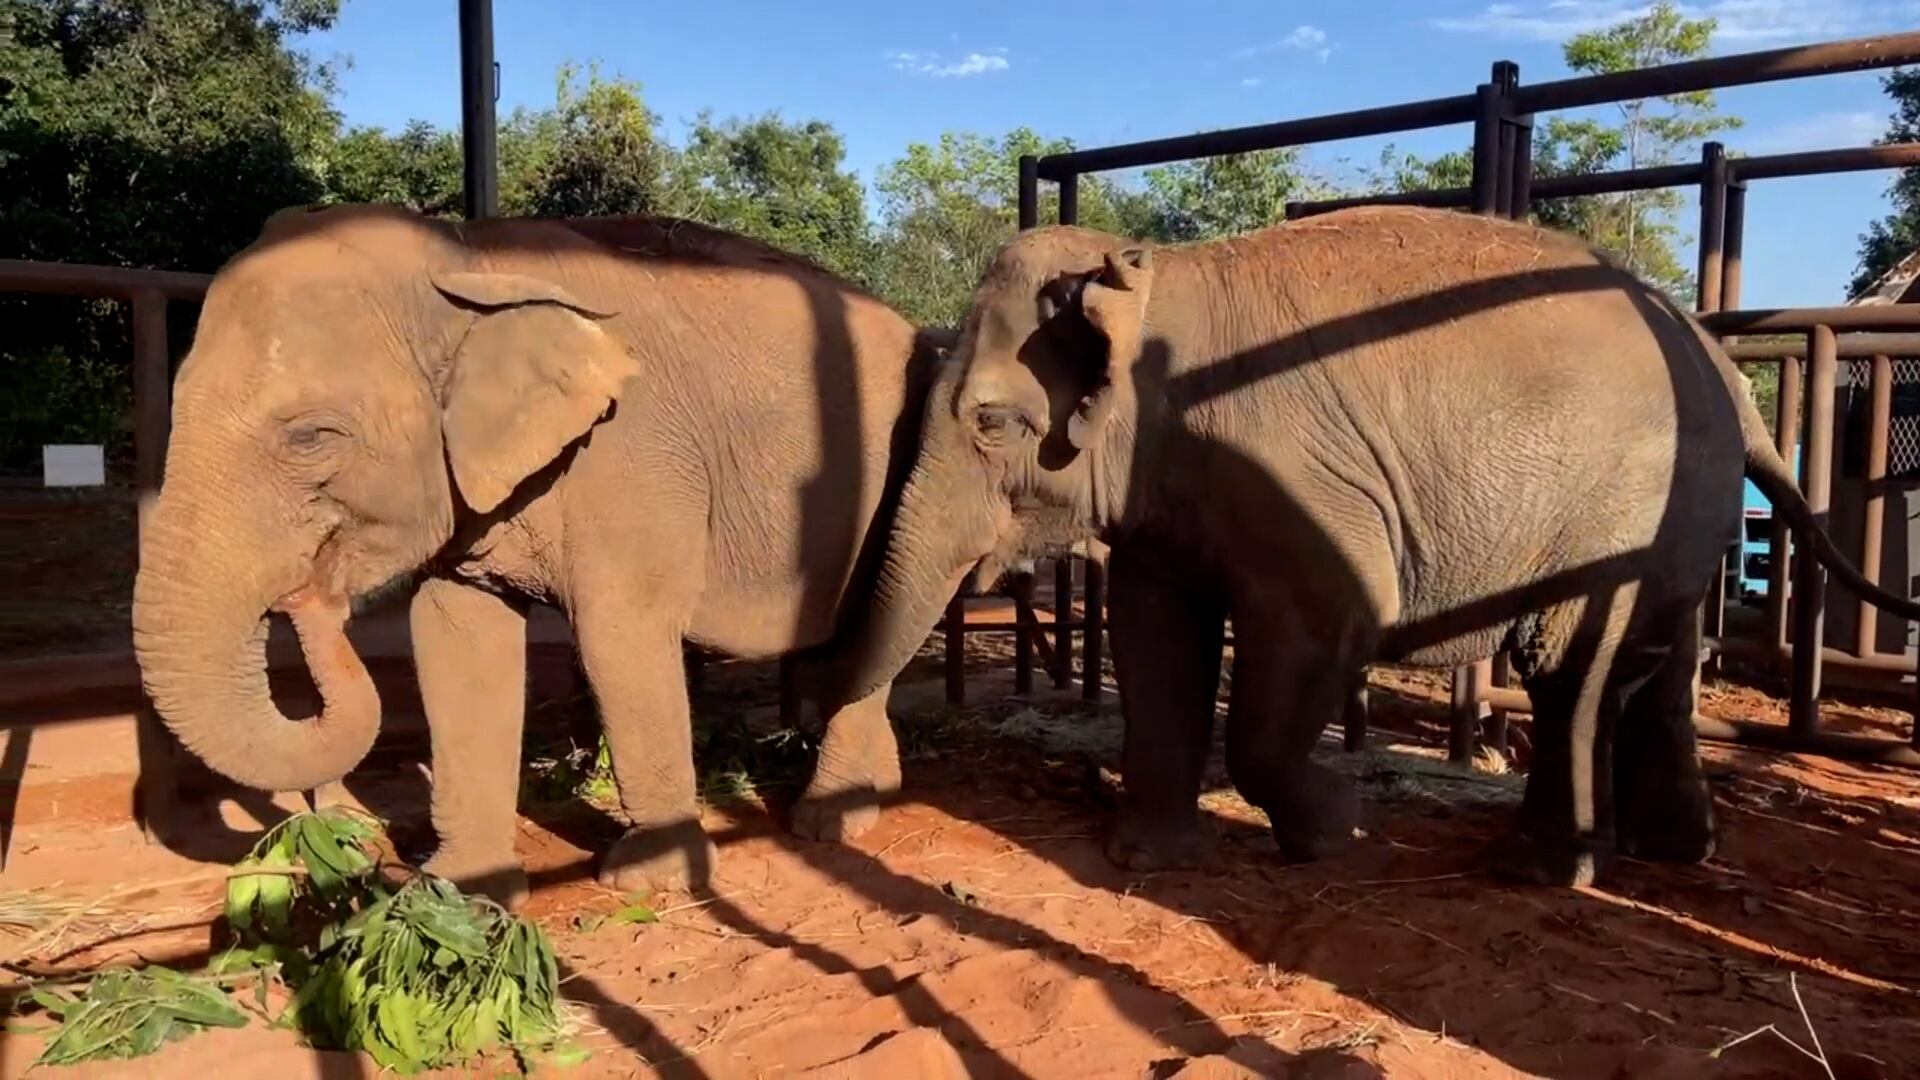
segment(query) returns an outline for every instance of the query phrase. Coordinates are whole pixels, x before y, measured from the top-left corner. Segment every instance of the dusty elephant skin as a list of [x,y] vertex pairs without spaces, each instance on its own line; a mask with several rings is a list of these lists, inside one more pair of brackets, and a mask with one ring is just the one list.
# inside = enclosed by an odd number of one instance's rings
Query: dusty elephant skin
[[[1590,882],[1616,850],[1648,858],[1698,860],[1712,853],[1716,830],[1692,732],[1699,603],[1738,524],[1741,473],[1750,473],[1803,534],[1814,523],[1771,445],[1738,371],[1686,315],[1576,239],[1527,226],[1440,211],[1368,207],[1208,244],[1148,248],[1071,226],[1028,231],[1005,245],[987,271],[953,352],[937,377],[868,618],[847,643],[839,676],[852,695],[893,678],[935,621],[953,582],[1019,562],[1027,545],[1023,507],[1035,499],[1072,510],[1083,533],[1111,546],[1110,629],[1125,713],[1124,802],[1107,840],[1110,857],[1137,868],[1198,863],[1212,840],[1195,804],[1210,736],[1227,617],[1237,642],[1226,742],[1229,773],[1242,794],[1266,811],[1285,855],[1310,859],[1351,835],[1356,796],[1308,753],[1374,660],[1449,666],[1509,649],[1537,710],[1535,761],[1516,826],[1494,853],[1500,871],[1537,882]],[[1810,548],[1854,588],[1870,588],[1816,528]],[[1916,606],[1876,590],[1874,600],[1911,618]]]
[[[606,856],[601,877],[620,888],[695,883],[711,870],[712,851],[698,824],[682,640],[733,656],[768,657],[828,641],[850,583],[872,574],[879,526],[910,460],[939,333],[920,332],[889,308],[801,260],[728,233],[669,219],[505,220],[455,226],[384,207],[283,210],[215,279],[178,379],[164,485],[142,548],[132,617],[145,688],[169,727],[212,768],[245,785],[274,790],[308,790],[342,777],[371,747],[381,715],[373,684],[344,633],[350,602],[398,582],[418,582],[411,613],[414,652],[433,743],[435,872],[517,903],[526,885],[513,849],[529,601],[551,602],[569,614],[604,722],[630,831]],[[795,809],[795,831],[818,838],[848,838],[869,827],[900,776],[883,684],[854,699],[815,699],[830,722],[811,787]],[[290,722],[269,696],[262,651],[268,610],[289,613],[325,707],[315,721]]]

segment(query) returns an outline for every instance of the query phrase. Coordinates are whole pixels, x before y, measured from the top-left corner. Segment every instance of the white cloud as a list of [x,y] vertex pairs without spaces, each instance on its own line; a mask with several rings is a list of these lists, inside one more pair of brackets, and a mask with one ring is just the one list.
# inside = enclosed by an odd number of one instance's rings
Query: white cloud
[[1239,85],[1243,88],[1251,89],[1257,87],[1263,83],[1263,78],[1256,76],[1249,76],[1241,79]]
[[1332,51],[1327,32],[1313,25],[1300,25],[1283,38],[1236,50],[1233,55],[1237,58],[1243,59],[1286,49],[1293,49],[1313,53],[1324,62]]
[[940,53],[896,50],[886,54],[891,66],[897,70],[938,78],[960,78],[976,76],[1009,69],[1011,65],[1006,55],[1008,49],[1001,47],[982,52],[968,52],[952,59]]
[[1727,137],[1728,143],[1743,152],[1757,155],[1867,146],[1886,133],[1887,119],[1884,113],[1860,110],[1816,114],[1778,126]]
[[[1713,18],[1717,23],[1715,42],[1759,48],[1771,44],[1807,43],[1904,27],[1920,13],[1920,0],[1695,0],[1675,5],[1686,19]],[[1472,15],[1428,19],[1428,24],[1443,30],[1516,39],[1559,43],[1574,35],[1608,27],[1626,19],[1644,16],[1652,6],[1639,0],[1548,0],[1528,3],[1491,3]]]

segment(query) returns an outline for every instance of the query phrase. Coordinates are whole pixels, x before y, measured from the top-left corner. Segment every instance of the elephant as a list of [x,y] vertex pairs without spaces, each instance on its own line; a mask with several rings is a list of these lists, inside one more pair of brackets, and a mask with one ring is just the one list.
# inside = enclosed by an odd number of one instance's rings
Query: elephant
[[1586,883],[1606,874],[1616,853],[1689,862],[1710,856],[1718,836],[1693,730],[1701,602],[1740,521],[1741,474],[1750,475],[1840,580],[1908,619],[1917,606],[1873,587],[1837,553],[1777,456],[1742,375],[1708,334],[1657,291],[1583,241],[1548,229],[1449,211],[1376,207],[1343,210],[1226,239],[1161,246],[1067,225],[1029,229],[1002,245],[983,272],[957,342],[940,366],[867,612],[814,678],[855,696],[898,672],[958,584],[989,580],[1024,557],[1033,505],[1069,510],[1079,534],[1108,546],[1109,630],[1124,719],[1122,800],[1105,833],[1108,857],[1136,870],[1203,865],[1215,838],[1196,807],[1214,724],[1227,621],[1235,638],[1224,751],[1233,786],[1266,814],[1282,857],[1308,861],[1340,849],[1357,820],[1355,791],[1309,752],[1378,661],[1448,667],[1508,650],[1535,708],[1534,760],[1514,823],[1488,852],[1495,873],[1542,884]]
[[[903,478],[944,331],[918,328],[882,302],[802,258],[728,232],[668,217],[438,221],[393,206],[283,209],[212,279],[193,345],[178,372],[163,483],[142,540],[131,621],[142,682],[161,719],[184,746],[218,773],[250,788],[303,792],[342,778],[371,748],[381,721],[379,694],[343,629],[357,600],[410,588],[409,631],[431,742],[431,815],[440,843],[424,869],[517,906],[528,888],[514,845],[529,604],[546,602],[567,614],[602,721],[629,830],[602,857],[599,878],[614,888],[696,886],[710,875],[715,855],[699,824],[683,646],[745,658],[787,656],[831,639],[843,602],[874,562],[870,542]],[[883,685],[853,701],[813,699],[827,722],[811,783],[793,809],[792,830],[813,839],[851,839],[870,827],[901,774]],[[270,611],[290,617],[324,708],[315,720],[290,722],[270,699],[262,649]]]

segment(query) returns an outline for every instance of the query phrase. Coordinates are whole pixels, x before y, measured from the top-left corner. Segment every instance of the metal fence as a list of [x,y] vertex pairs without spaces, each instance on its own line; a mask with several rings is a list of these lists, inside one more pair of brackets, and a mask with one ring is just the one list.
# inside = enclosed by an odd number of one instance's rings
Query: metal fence
[[[1077,223],[1079,177],[1091,173],[1472,122],[1472,184],[1467,188],[1382,194],[1289,205],[1289,218],[1366,204],[1424,205],[1524,220],[1534,201],[1698,184],[1701,217],[1696,308],[1710,330],[1727,339],[1743,333],[1804,332],[1808,345],[1762,353],[1729,341],[1736,359],[1781,364],[1781,440],[1790,452],[1802,393],[1811,401],[1801,487],[1824,514],[1832,455],[1833,373],[1840,358],[1873,358],[1869,474],[1885,477],[1891,354],[1920,351],[1904,339],[1865,341],[1864,331],[1920,331],[1920,313],[1852,308],[1733,313],[1740,295],[1747,182],[1758,179],[1920,166],[1920,144],[1902,144],[1747,158],[1729,158],[1720,143],[1706,143],[1699,163],[1534,180],[1531,141],[1535,113],[1688,92],[1920,63],[1920,31],[1719,57],[1627,72],[1521,85],[1518,64],[1500,60],[1473,93],[1330,115],[1021,159],[1019,171],[1019,227],[1038,225],[1040,180],[1057,184],[1059,222]],[[1809,558],[1787,582],[1787,537],[1778,525],[1772,542],[1774,585],[1769,594],[1774,656],[1792,656],[1792,724],[1786,729],[1696,720],[1703,736],[1920,765],[1913,746],[1820,733],[1816,705],[1823,662],[1913,671],[1912,660],[1870,652],[1877,615],[1863,605],[1858,656],[1820,647],[1823,592],[1798,608],[1791,642],[1785,632],[1789,588],[1824,587],[1824,571]],[[1506,713],[1530,707],[1524,691],[1511,687],[1506,657],[1496,655],[1454,672],[1450,758],[1470,759],[1481,730],[1504,750]],[[1741,651],[1724,633],[1724,577],[1707,602],[1705,628],[1717,654]],[[1365,691],[1345,718],[1346,746],[1357,750],[1367,730]],[[1877,520],[1865,542],[1877,576],[1879,535]],[[1086,623],[1097,626],[1094,597],[1088,597]],[[1869,498],[1870,513],[1884,513],[1882,498]],[[1915,744],[1920,747],[1920,703],[1917,699]],[[1802,390],[1802,366],[1815,384]]]

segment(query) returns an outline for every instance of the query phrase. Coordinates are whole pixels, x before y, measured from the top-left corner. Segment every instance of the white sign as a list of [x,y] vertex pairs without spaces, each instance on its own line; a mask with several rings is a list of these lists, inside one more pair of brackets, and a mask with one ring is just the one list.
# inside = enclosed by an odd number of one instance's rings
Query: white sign
[[44,486],[49,487],[102,486],[105,482],[104,455],[102,445],[43,445]]

